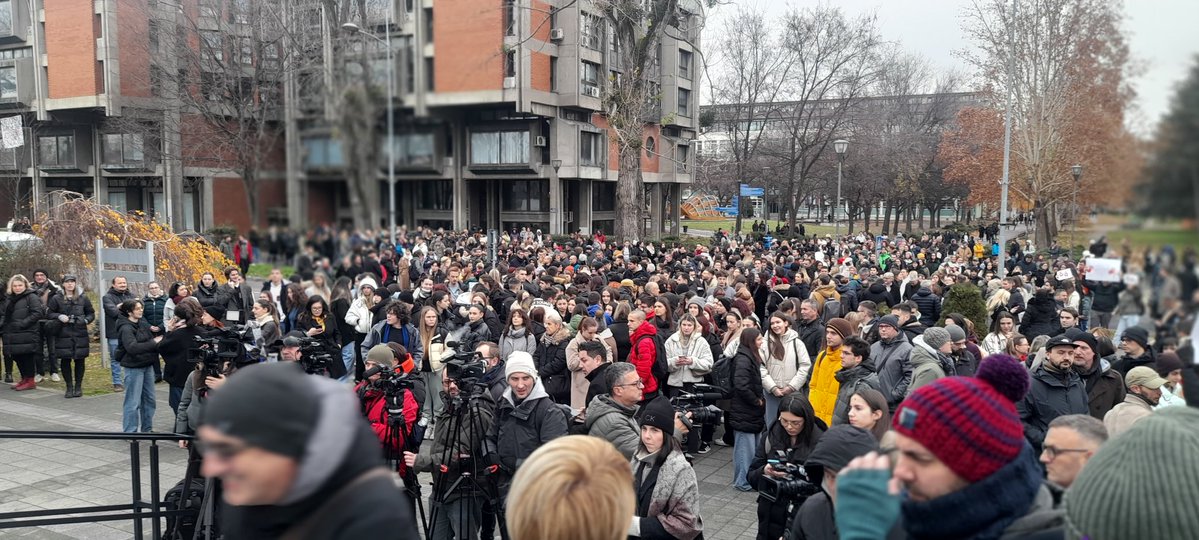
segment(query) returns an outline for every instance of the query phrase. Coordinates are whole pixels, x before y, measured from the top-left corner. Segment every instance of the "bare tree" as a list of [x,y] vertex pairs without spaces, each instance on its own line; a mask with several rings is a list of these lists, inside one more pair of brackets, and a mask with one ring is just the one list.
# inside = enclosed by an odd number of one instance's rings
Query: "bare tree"
[[[714,68],[709,70],[713,101],[717,105],[714,120],[720,131],[728,135],[731,148],[731,161],[723,166],[725,170],[731,169],[734,190],[747,179],[748,168],[758,152],[759,146],[766,134],[766,125],[775,112],[775,103],[791,73],[796,58],[792,50],[783,46],[778,37],[778,29],[759,7],[740,8],[725,24],[718,39],[711,46]],[[741,231],[742,213],[738,212],[733,230],[737,233]]]
[[843,131],[850,112],[870,86],[876,75],[876,56],[881,43],[876,27],[877,17],[872,14],[850,19],[837,7],[820,6],[792,11],[785,16],[783,46],[795,59],[784,86],[782,97],[791,101],[778,106],[769,141],[762,149],[777,164],[773,169],[786,180],[786,195],[789,208],[788,226],[795,227],[797,202],[803,194],[815,166],[830,148],[833,139]]

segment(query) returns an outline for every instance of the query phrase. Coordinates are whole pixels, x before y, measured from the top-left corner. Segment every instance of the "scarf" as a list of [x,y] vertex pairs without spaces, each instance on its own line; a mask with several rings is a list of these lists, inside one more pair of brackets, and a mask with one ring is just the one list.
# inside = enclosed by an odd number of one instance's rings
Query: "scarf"
[[988,540],[1000,538],[1006,528],[1025,515],[1032,506],[1042,484],[1041,471],[1032,447],[1026,443],[1021,452],[1014,460],[986,478],[957,491],[929,501],[920,502],[905,500],[901,505],[904,527],[911,537],[917,539],[948,538],[970,538],[976,540]]

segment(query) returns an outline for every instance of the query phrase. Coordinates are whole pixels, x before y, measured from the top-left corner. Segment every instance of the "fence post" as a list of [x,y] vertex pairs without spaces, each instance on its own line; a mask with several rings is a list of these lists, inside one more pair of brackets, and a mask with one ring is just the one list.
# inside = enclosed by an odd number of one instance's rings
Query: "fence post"
[[[98,318],[101,349],[102,367],[106,369],[110,368],[110,364],[109,349],[106,334],[106,323],[107,313],[104,309],[103,300],[103,292],[99,298],[100,315]],[[103,286],[104,281],[103,276],[103,241],[100,239],[95,239],[95,257],[96,291],[104,291]]]

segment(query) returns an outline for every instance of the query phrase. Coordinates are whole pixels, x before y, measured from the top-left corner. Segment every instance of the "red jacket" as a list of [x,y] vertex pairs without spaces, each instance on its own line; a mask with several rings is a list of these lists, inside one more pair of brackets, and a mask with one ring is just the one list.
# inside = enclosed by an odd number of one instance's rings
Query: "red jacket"
[[[404,419],[404,429],[393,441],[391,426],[387,423],[386,401],[382,392],[374,389],[366,389],[367,381],[363,381],[356,384],[355,391],[361,397],[363,410],[373,430],[385,449],[389,460],[401,457],[407,443],[405,436],[411,433],[419,414],[419,407],[411,391],[404,393],[402,412]],[[406,471],[401,459],[399,472],[403,475]],[[419,451],[415,449],[407,449],[411,451]]]
[[652,368],[656,360],[657,351],[652,339],[641,339],[646,336],[653,336],[657,334],[657,329],[652,322],[647,320],[636,329],[630,336],[631,347],[628,362],[634,365],[638,374],[644,382],[644,392],[648,394],[658,390],[659,384],[652,374]]

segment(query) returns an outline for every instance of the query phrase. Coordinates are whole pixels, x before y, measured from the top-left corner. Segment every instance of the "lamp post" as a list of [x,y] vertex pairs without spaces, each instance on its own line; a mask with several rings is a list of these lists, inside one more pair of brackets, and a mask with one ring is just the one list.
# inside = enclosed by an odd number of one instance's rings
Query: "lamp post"
[[837,190],[836,200],[833,212],[833,218],[835,225],[835,236],[839,241],[840,231],[840,223],[838,214],[840,209],[842,186],[842,168],[849,142],[843,139],[838,139],[833,142],[835,152],[838,157],[838,167]]
[[1077,221],[1077,196],[1081,177],[1083,173],[1083,168],[1080,164],[1076,164],[1071,167],[1071,172],[1075,182],[1075,186],[1073,195],[1072,210],[1072,223],[1071,244],[1068,248],[1072,254],[1073,247],[1076,241]]
[[395,171],[394,109],[395,81],[393,50],[391,46],[391,9],[387,9],[386,14],[386,38],[381,38],[365,31],[355,23],[344,23],[341,27],[344,31],[369,37],[381,43],[386,47],[387,55],[387,114],[388,148],[387,152],[388,164],[388,215],[389,237],[393,250],[396,244]]

